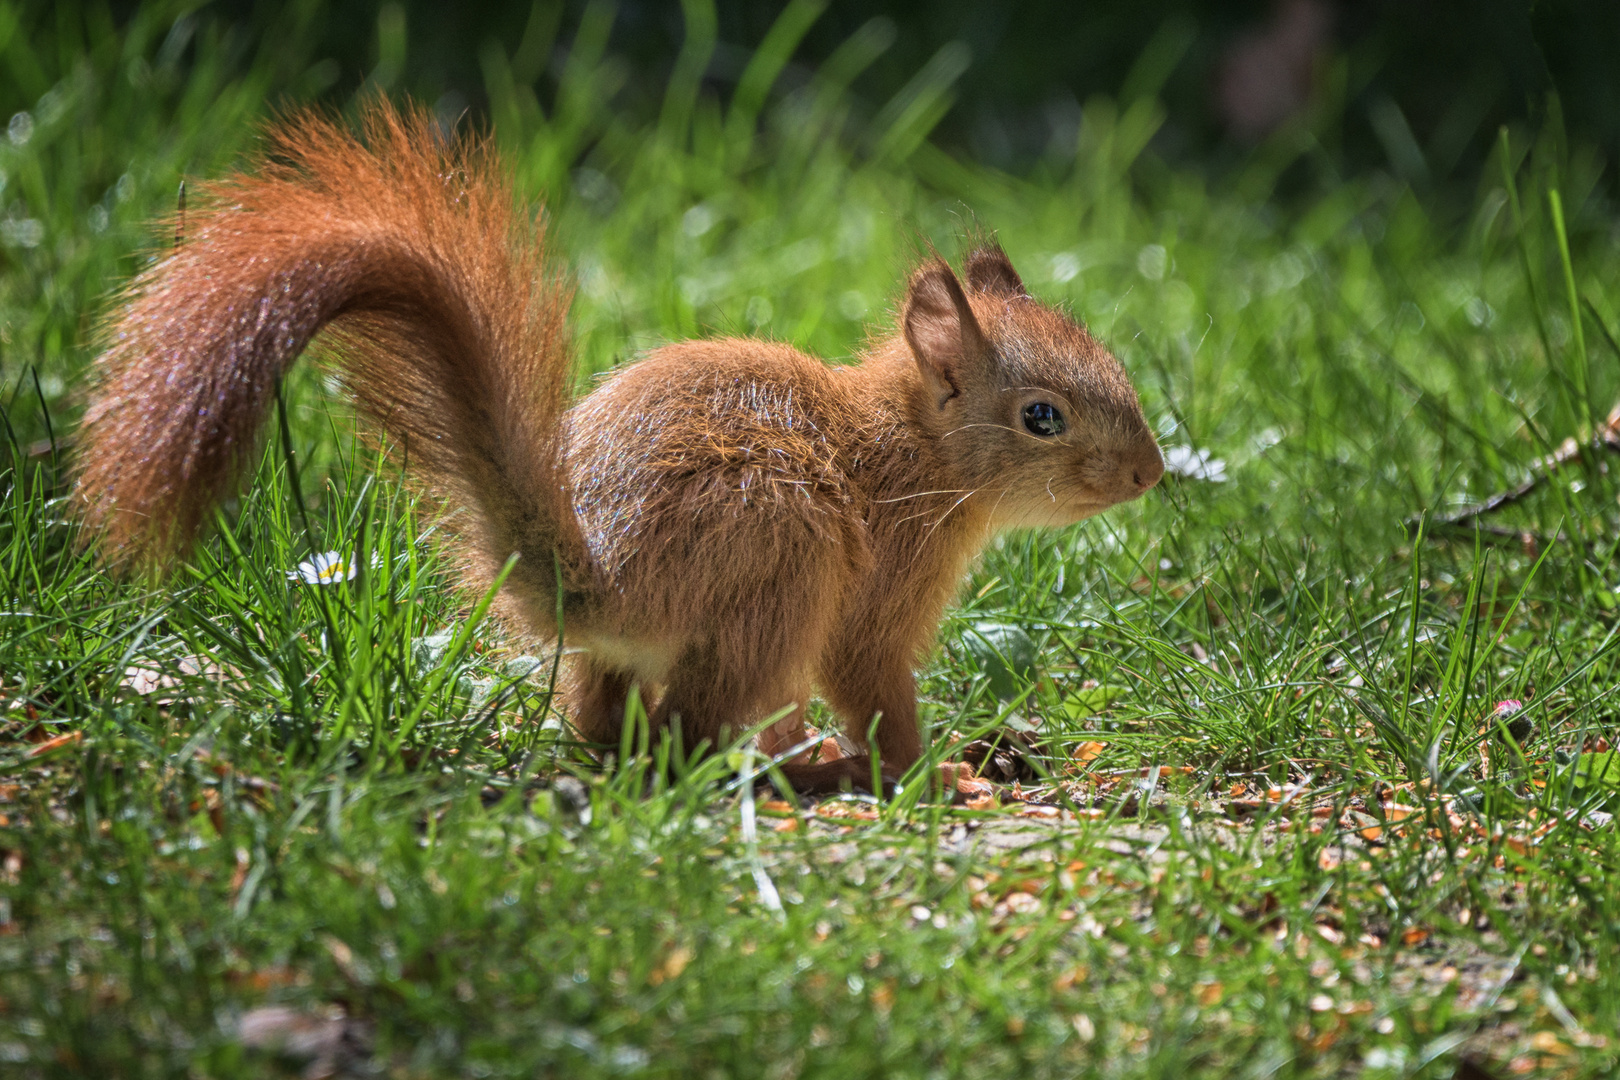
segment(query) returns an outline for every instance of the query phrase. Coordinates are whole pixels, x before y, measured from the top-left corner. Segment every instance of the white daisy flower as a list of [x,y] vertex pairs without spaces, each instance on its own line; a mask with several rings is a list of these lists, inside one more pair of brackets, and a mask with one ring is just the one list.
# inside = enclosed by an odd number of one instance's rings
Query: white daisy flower
[[314,585],[322,585],[351,580],[356,576],[357,566],[352,556],[335,551],[330,551],[317,554],[299,564],[296,569],[287,572],[288,579]]
[[1182,446],[1172,446],[1164,450],[1165,471],[1187,478],[1219,483],[1228,481],[1225,460],[1213,458],[1209,450]]

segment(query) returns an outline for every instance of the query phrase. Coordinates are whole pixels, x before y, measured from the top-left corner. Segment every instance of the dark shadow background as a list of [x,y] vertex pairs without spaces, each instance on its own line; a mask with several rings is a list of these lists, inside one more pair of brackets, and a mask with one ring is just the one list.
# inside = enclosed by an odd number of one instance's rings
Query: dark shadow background
[[[894,44],[854,85],[859,97],[876,110],[949,41],[965,42],[973,59],[957,84],[957,103],[933,134],[940,146],[1016,172],[1070,147],[1087,98],[1126,90],[1133,68],[1155,42],[1176,59],[1158,91],[1169,117],[1154,146],[1167,161],[1222,167],[1238,161],[1275,129],[1301,117],[1328,156],[1346,174],[1382,168],[1422,188],[1476,175],[1502,124],[1556,125],[1612,163],[1620,153],[1620,2],[1609,0],[1134,0],[1123,2],[940,0],[832,0],[801,46],[782,84],[803,81],[827,55],[876,14],[894,21]],[[553,52],[567,47],[586,4],[580,0],[535,5],[525,0],[404,0],[391,6],[406,17],[407,61],[396,86],[433,101],[452,92],[477,112],[484,100],[480,52],[492,39],[512,54],[535,19],[555,25]],[[625,108],[653,110],[685,34],[679,3],[621,0],[610,49],[632,62],[633,80],[620,99]],[[338,65],[328,93],[351,94],[378,65],[378,3],[332,4],[315,16],[324,54]],[[719,46],[706,76],[709,87],[723,98],[783,5],[718,0]],[[269,24],[280,5],[223,0],[204,9],[247,28]],[[541,75],[536,90],[547,100],[549,76]]]
[[[858,101],[875,113],[945,45],[965,43],[972,59],[956,84],[955,104],[931,136],[946,151],[1019,173],[1071,152],[1087,99],[1144,89],[1160,98],[1168,115],[1152,146],[1170,164],[1228,171],[1277,135],[1309,139],[1316,183],[1382,170],[1422,191],[1472,184],[1502,124],[1516,124],[1592,150],[1609,165],[1620,158],[1620,0],[1023,0],[1011,4],[982,0],[831,0],[777,84],[781,90],[806,81],[826,57],[874,16],[892,21],[893,45],[853,85]],[[216,0],[196,6],[195,15],[241,43],[245,52],[272,49],[291,21],[311,31],[316,44],[311,70],[303,92],[342,102],[384,68],[387,89],[478,114],[486,104],[481,56],[493,42],[513,57],[526,40],[540,43],[533,88],[545,105],[587,0],[278,0]],[[628,61],[632,78],[614,102],[621,109],[654,113],[685,34],[682,4],[673,0],[619,0],[609,51]],[[723,100],[784,3],[716,0],[719,43],[704,81]],[[20,33],[77,18],[76,5],[33,0],[20,6]],[[379,25],[404,26],[404,63],[389,65],[380,46]],[[107,0],[101,14],[121,23],[139,6],[126,0]],[[1600,189],[1615,193],[1614,169],[1609,167]]]

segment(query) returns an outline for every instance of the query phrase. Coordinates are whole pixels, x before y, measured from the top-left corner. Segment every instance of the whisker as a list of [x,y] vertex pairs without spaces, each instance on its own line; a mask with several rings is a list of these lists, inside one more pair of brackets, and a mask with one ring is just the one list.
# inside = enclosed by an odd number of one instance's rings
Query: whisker
[[995,427],[996,431],[1011,431],[1016,436],[1036,442],[1049,442],[1046,436],[1037,436],[1036,432],[1025,431],[1020,427],[1015,427],[1011,424],[992,424],[987,421],[981,421],[976,424],[964,424],[960,427],[955,427],[942,435],[940,439],[947,439],[960,431],[966,431],[971,427]]
[[918,512],[899,519],[895,524],[898,525],[920,518],[926,517],[931,510],[925,509]]
[[995,503],[991,508],[990,515],[993,520],[995,512],[999,507],[1000,503],[1008,496],[1008,489],[1003,488]]
[[1019,436],[1039,442],[1046,442],[1046,439],[1024,430],[1009,425],[986,422],[964,424],[946,432],[940,437],[943,438],[969,429],[986,427],[1011,432]]
[[967,423],[944,433],[944,437],[973,428],[987,427],[999,430],[1014,431],[1020,430],[1009,425],[986,422],[977,422],[975,423]]
[[[975,493],[979,489],[945,489],[940,491],[918,494],[952,495],[958,494],[962,496],[941,514],[940,521],[948,516],[960,504]],[[894,524],[900,525],[913,520],[927,517],[935,508],[931,506],[927,506],[914,513],[903,517]],[[901,501],[897,499],[889,501]]]
[[[899,520],[896,525],[925,517],[930,513],[931,507],[907,516]],[[942,513],[939,520],[943,520],[963,501],[974,493],[973,490],[967,490],[963,497]],[[932,529],[930,527],[929,533],[925,534],[924,538],[925,542],[928,535],[931,535]],[[937,528],[938,520],[933,524]]]
[[920,553],[921,549],[950,515],[978,490],[976,489],[966,493],[952,504],[929,529],[923,538],[917,553],[913,558],[913,563]]
[[910,499],[933,495],[950,494],[958,494],[972,489],[939,489],[939,490],[911,493],[893,498],[872,500],[873,504],[889,504],[896,503]]
[[921,553],[921,549],[932,537],[937,530],[966,499],[966,496],[947,510],[938,520],[933,523],[923,537],[917,553],[913,558],[913,563]]

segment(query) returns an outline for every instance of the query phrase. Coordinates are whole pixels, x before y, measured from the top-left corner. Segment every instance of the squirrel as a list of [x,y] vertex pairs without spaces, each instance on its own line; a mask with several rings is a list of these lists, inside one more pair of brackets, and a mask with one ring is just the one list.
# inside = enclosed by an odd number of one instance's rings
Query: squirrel
[[412,479],[458,512],[445,521],[472,590],[489,588],[515,552],[497,609],[509,624],[572,647],[561,693],[570,724],[589,742],[617,741],[633,686],[645,690],[654,732],[678,721],[684,745],[717,747],[790,704],[798,709],[760,738],[771,753],[797,743],[813,685],[837,714],[860,754],[784,764],[787,781],[806,794],[872,784],[871,725],[883,775],[896,779],[922,755],[913,672],[970,562],[998,530],[1069,525],[1148,491],[1163,474],[1162,456],[1122,365],[1073,318],[1032,298],[999,245],[981,242],[966,257],[961,277],[936,254],[909,275],[896,331],[874,338],[855,363],[835,367],[782,342],[728,337],[668,344],[616,369],[581,399],[571,402],[570,287],[547,256],[544,220],[521,206],[488,138],[445,138],[429,115],[380,102],[365,109],[359,132],[309,112],[273,127],[257,164],[208,186],[188,214],[183,242],[135,277],[104,324],[97,379],[83,421],[75,510],[112,561],[154,567],[184,554],[212,509],[251,465],[277,381],[319,334],[360,410],[403,450]]

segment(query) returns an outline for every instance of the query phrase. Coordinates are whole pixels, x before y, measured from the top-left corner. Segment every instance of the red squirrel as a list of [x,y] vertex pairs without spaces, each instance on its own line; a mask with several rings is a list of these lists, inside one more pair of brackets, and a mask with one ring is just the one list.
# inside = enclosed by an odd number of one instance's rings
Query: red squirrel
[[[563,699],[570,722],[587,741],[616,742],[632,686],[643,688],[655,731],[678,721],[685,746],[718,746],[787,705],[799,708],[761,741],[771,752],[795,742],[814,685],[864,751],[873,719],[882,772],[896,778],[922,755],[913,673],[969,563],[999,529],[1069,525],[1151,489],[1164,471],[1160,452],[1122,365],[1075,320],[1030,296],[1002,249],[988,242],[968,253],[961,278],[937,256],[911,273],[896,331],[874,339],[856,364],[830,366],[785,343],[730,337],[670,344],[615,370],[583,398],[571,402],[570,287],[550,268],[542,223],[521,207],[488,141],[444,139],[427,115],[369,106],[359,134],[310,114],[275,127],[256,167],[212,184],[188,214],[183,242],[134,279],[104,329],[99,379],[84,420],[76,507],[114,560],[154,565],[183,554],[211,510],[251,464],[277,379],[320,334],[359,406],[400,447],[417,482],[459,511],[446,520],[474,591],[488,586],[515,552],[500,600],[506,620],[543,639],[562,635],[572,647]],[[787,780],[806,793],[872,783],[869,756],[787,763]]]

